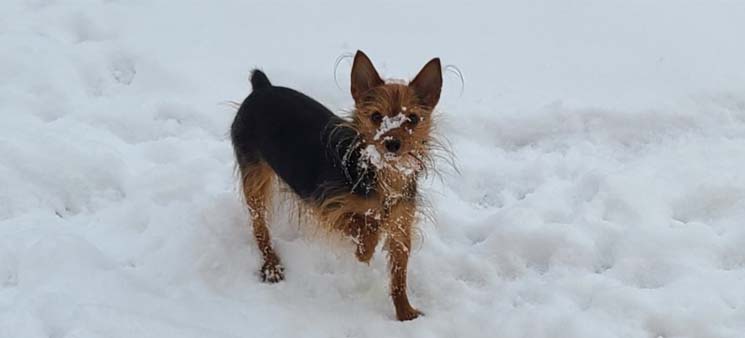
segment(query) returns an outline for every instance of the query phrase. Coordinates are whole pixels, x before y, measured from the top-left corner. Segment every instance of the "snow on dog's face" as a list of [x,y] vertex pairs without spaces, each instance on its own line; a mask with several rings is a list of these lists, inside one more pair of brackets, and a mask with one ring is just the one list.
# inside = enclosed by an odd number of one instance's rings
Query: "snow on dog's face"
[[421,170],[422,158],[426,156],[432,125],[431,114],[439,99],[442,83],[441,65],[438,58],[433,59],[426,64],[413,80],[408,83],[385,82],[381,79],[368,57],[359,50],[355,56],[352,72],[351,90],[356,108],[353,119],[365,145],[362,150],[362,156],[379,169],[385,167],[394,167],[405,173],[414,173]]

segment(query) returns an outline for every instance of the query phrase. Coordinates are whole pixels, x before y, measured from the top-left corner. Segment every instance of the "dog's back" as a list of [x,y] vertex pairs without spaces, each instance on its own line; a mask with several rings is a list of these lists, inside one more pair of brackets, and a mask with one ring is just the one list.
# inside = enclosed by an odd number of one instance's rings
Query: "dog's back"
[[263,161],[271,167],[276,174],[302,198],[308,200],[323,200],[328,195],[343,191],[348,192],[355,173],[344,169],[355,165],[356,159],[343,159],[346,151],[356,138],[356,132],[352,129],[344,126],[344,121],[314,99],[292,89],[272,85],[264,73],[254,69],[251,79],[253,91],[242,103],[231,128],[231,136],[239,166],[246,167]]

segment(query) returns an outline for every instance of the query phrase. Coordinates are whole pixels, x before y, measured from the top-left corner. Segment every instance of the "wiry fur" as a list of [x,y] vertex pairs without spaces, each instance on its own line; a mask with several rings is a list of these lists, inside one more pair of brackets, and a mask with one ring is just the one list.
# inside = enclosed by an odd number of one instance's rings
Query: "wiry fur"
[[360,261],[366,262],[370,260],[379,241],[385,237],[391,272],[391,291],[398,320],[410,320],[422,314],[410,305],[406,293],[406,271],[417,214],[423,204],[417,188],[417,179],[429,172],[442,145],[432,137],[434,126],[433,110],[439,99],[442,77],[439,59],[432,59],[409,84],[397,82],[384,83],[366,55],[357,51],[352,71],[352,94],[356,105],[349,119],[339,118],[313,99],[291,89],[273,86],[263,72],[255,70],[251,78],[254,90],[242,103],[231,128],[231,133],[244,197],[250,211],[255,237],[264,261],[261,271],[264,281],[277,282],[284,278],[282,265],[271,244],[268,223],[274,181],[297,197],[295,208],[300,220],[312,220],[328,233],[340,233],[352,238],[357,247],[355,254]]

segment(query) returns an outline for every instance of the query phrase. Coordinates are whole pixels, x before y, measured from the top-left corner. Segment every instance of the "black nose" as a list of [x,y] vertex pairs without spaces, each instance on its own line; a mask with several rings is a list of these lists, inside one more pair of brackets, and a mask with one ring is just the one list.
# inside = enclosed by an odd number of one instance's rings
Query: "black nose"
[[401,147],[401,143],[400,140],[394,139],[389,139],[384,142],[385,148],[390,152],[394,153],[398,151]]

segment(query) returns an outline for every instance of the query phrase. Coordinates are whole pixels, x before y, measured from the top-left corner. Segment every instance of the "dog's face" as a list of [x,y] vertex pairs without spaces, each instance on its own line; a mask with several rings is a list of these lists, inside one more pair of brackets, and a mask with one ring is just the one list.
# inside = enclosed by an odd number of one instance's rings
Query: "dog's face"
[[376,167],[391,163],[394,167],[414,169],[421,165],[421,157],[426,157],[432,124],[432,112],[439,100],[442,83],[441,61],[436,57],[427,63],[410,83],[386,83],[381,79],[368,57],[359,50],[355,56],[352,72],[351,90],[355,103],[354,123],[366,146],[365,154]]

